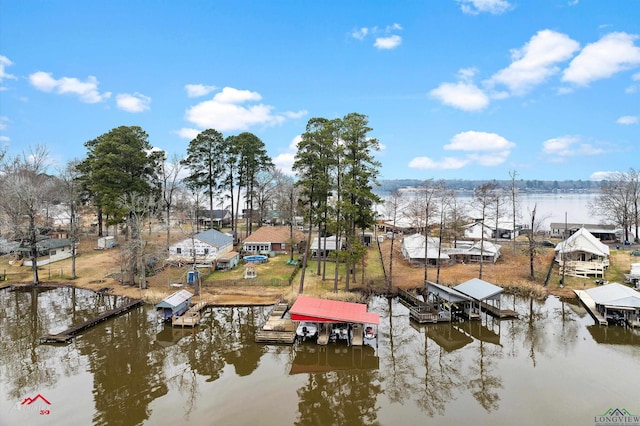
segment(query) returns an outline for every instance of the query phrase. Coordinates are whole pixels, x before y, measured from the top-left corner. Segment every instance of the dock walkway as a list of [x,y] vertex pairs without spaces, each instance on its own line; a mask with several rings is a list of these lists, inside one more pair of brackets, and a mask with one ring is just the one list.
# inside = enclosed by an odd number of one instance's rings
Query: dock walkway
[[269,343],[273,344],[280,343],[293,344],[296,338],[296,331],[298,324],[298,322],[284,317],[289,308],[288,304],[284,303],[278,303],[271,312],[269,317],[263,327],[255,333],[255,341],[258,343]]
[[599,325],[608,325],[607,320],[597,311],[595,302],[592,298],[586,291],[582,290],[578,290],[574,289],[574,292],[580,301],[594,319]]
[[60,333],[54,334],[50,334],[40,337],[40,343],[68,343],[79,333],[101,322],[125,313],[143,304],[143,301],[139,299],[135,299],[130,301],[119,307],[105,312],[91,319],[79,324],[75,325]]
[[181,316],[176,316],[172,317],[172,326],[177,327],[183,327],[187,326],[192,327],[198,325],[201,319],[201,311],[208,306],[207,302],[200,301],[192,307]]
[[501,319],[514,318],[518,318],[519,314],[516,311],[508,309],[501,309],[481,301],[481,308],[493,316]]

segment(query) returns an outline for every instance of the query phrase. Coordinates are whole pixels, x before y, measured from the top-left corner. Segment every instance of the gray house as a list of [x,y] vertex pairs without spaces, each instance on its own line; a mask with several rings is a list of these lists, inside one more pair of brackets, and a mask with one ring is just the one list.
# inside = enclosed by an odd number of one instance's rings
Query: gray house
[[212,229],[196,234],[191,238],[187,238],[170,246],[169,251],[170,260],[180,261],[187,263],[194,263],[210,264],[226,253],[232,251],[233,247],[233,237],[227,234],[218,231],[214,229]]

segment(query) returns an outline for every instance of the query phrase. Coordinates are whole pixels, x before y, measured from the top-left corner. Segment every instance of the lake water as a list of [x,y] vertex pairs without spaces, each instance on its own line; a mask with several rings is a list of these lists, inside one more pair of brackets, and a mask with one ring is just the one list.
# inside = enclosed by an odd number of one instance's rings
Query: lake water
[[[254,343],[254,333],[265,321],[271,309],[260,307],[210,308],[202,325],[194,329],[175,329],[158,325],[153,307],[142,307],[83,332],[69,345],[39,345],[40,335],[60,331],[99,312],[118,305],[118,298],[64,288],[38,292],[0,290],[0,425],[134,425],[138,424],[161,425],[189,424],[200,425],[412,425],[419,424],[466,425],[595,425],[595,418],[613,407],[640,415],[640,330],[596,326],[580,306],[552,297],[542,301],[503,296],[502,306],[520,312],[520,319],[503,321],[484,316],[482,322],[417,326],[409,320],[408,310],[394,300],[374,298],[368,307],[381,315],[378,340],[375,346],[354,347],[331,345],[322,348],[308,342],[294,345],[264,345]],[[20,405],[27,398],[35,399],[32,404]]]

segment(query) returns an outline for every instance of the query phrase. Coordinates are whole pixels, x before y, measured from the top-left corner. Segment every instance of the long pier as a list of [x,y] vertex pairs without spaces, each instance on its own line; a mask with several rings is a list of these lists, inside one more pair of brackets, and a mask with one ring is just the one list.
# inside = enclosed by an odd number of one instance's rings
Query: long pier
[[40,337],[40,343],[69,343],[76,335],[85,330],[94,326],[94,325],[125,313],[143,304],[143,301],[139,299],[134,299],[117,308],[105,312],[91,319],[79,324],[75,325],[60,333],[56,334],[50,334]]

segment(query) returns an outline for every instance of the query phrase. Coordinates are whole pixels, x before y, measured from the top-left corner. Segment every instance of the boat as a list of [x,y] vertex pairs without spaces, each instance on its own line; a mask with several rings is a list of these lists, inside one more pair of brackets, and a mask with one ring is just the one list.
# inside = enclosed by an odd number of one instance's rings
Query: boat
[[366,326],[364,332],[364,338],[367,339],[375,339],[377,336],[372,326]]
[[313,338],[317,337],[318,333],[318,328],[316,323],[301,321],[298,326],[296,330],[296,336],[303,338]]

